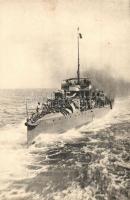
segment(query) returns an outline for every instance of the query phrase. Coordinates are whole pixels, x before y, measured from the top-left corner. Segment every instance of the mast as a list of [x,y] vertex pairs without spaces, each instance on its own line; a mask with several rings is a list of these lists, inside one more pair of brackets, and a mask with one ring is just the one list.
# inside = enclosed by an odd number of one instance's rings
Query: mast
[[83,38],[82,37],[81,33],[79,33],[79,26],[77,29],[77,38],[78,52],[78,67],[77,72],[78,84],[80,83],[80,60],[79,47],[79,39]]

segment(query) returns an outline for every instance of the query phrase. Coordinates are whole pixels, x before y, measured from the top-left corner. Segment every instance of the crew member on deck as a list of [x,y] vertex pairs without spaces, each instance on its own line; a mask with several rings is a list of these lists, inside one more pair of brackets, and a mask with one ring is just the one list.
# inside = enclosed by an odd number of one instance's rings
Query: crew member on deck
[[36,109],[36,110],[38,114],[41,108],[40,102],[39,101]]

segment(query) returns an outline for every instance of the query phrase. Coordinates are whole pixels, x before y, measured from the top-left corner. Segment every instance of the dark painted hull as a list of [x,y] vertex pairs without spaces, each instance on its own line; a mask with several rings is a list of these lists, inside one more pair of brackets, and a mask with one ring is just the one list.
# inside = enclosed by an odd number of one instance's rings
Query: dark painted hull
[[32,144],[37,136],[42,133],[44,134],[47,133],[62,133],[72,128],[76,128],[89,123],[95,118],[99,118],[103,116],[111,110],[109,105],[105,107],[99,108],[95,108],[91,110],[83,111],[82,112],[78,111],[69,115],[65,116],[63,115],[55,116],[55,114],[50,117],[46,118],[44,117],[40,119],[37,123],[38,124],[34,124],[34,128],[33,126],[27,126],[27,140],[28,144]]

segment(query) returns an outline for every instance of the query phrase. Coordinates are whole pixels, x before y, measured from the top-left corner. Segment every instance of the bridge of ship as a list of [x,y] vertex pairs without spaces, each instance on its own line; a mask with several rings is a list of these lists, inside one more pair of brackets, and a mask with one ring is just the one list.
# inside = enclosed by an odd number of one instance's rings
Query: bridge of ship
[[81,79],[75,78],[71,78],[69,79],[63,80],[61,85],[61,89],[63,89],[65,91],[75,92],[82,91],[87,91],[89,90],[91,85],[91,81],[87,78],[79,78]]

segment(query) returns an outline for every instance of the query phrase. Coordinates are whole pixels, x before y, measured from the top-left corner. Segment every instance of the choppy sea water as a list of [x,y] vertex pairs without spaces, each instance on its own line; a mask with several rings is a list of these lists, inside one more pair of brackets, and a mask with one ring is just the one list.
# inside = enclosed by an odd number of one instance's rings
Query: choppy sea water
[[130,97],[125,97],[116,99],[114,107],[112,111],[102,118],[94,120],[93,122],[78,129],[72,129],[62,134],[42,134],[36,139],[36,143],[28,148],[26,144],[26,128],[24,125],[26,115],[25,110],[25,98],[40,95],[45,97],[45,91],[37,90],[1,90],[0,93],[0,200],[82,200],[126,200],[130,199]]

